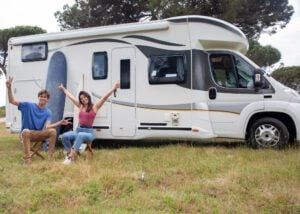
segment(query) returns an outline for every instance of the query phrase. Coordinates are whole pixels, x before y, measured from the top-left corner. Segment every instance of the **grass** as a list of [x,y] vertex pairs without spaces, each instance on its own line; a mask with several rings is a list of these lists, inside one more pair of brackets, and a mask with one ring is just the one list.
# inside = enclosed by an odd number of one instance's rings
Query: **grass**
[[[252,150],[242,145],[230,146],[223,144],[213,146],[193,144],[161,144],[157,146],[123,146],[119,148],[106,147],[94,150],[94,160],[88,160],[81,157],[74,163],[68,166],[62,165],[63,153],[61,148],[57,148],[54,160],[41,160],[37,157],[33,159],[33,163],[28,167],[22,166],[22,148],[18,140],[18,136],[11,134],[4,128],[4,124],[0,124],[0,213],[300,213],[300,154],[299,145],[281,151],[267,150]],[[144,171],[144,180],[140,179]]]

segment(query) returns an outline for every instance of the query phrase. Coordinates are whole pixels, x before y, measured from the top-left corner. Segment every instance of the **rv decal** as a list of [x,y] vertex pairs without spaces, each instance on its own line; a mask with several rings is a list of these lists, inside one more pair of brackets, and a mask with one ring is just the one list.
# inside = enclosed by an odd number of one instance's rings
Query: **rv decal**
[[250,103],[244,102],[246,103],[232,102],[224,102],[220,103],[208,103],[208,109],[211,111],[219,111],[233,113],[240,114],[245,107],[251,103],[249,102]]
[[160,40],[145,36],[135,35],[129,35],[122,38],[131,38],[143,40],[148,41],[159,44],[171,46],[186,46],[182,44],[178,44],[164,41]]
[[153,123],[145,122],[141,122],[140,125],[143,126],[167,126],[167,123]]
[[85,44],[92,43],[107,42],[121,43],[126,44],[130,44],[132,43],[128,43],[128,42],[116,39],[113,39],[105,38],[103,39],[98,39],[88,40],[84,41],[71,44],[67,45],[68,46],[72,46]]
[[93,126],[93,129],[109,129],[109,126]]
[[219,21],[220,20],[210,19],[206,18],[208,17],[186,17],[186,18],[168,19],[169,22],[177,23],[188,22],[205,23],[212,25],[216,25],[217,26],[225,29],[232,32],[233,33],[237,34],[237,35],[242,37],[245,38],[245,36],[240,30],[236,29],[231,26],[228,25],[224,23]]
[[[240,114],[242,111],[249,103],[214,103],[208,104],[208,109],[204,106],[198,103],[187,103],[183,104],[165,105],[160,105],[142,104],[138,104],[120,101],[119,101],[108,99],[107,102],[110,102],[114,104],[121,105],[129,107],[136,107],[145,109],[175,111],[173,110],[180,111],[213,111],[229,113],[236,114]],[[100,99],[103,97],[92,92],[92,95],[98,99]]]
[[192,131],[192,128],[190,127],[153,127],[149,126],[145,127],[143,126],[138,127],[139,130],[166,130],[181,131]]

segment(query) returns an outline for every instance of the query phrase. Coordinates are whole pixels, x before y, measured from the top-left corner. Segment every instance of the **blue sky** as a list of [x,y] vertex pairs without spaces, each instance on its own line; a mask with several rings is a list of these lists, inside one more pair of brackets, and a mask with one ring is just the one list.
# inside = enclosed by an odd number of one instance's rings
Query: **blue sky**
[[[59,27],[54,15],[57,10],[62,11],[63,5],[68,4],[73,4],[75,0],[28,0],[24,1],[16,0],[0,0],[0,29],[12,27],[19,25],[35,25],[41,27],[49,32],[55,32],[59,31]],[[262,35],[259,41],[263,45],[271,45],[276,48],[281,52],[282,56],[281,62],[283,62],[285,66],[300,66],[300,0],[289,0],[290,4],[294,5],[295,13],[286,28],[280,30],[274,35],[270,36],[266,34]],[[0,106],[5,105],[6,89],[3,75],[0,79]]]

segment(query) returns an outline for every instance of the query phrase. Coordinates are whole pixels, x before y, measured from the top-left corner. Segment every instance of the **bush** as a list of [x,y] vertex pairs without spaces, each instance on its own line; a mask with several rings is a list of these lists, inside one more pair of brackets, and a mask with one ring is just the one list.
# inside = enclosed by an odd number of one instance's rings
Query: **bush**
[[276,79],[278,81],[285,85],[298,91],[300,91],[300,66],[293,66],[291,67],[284,67],[274,71],[272,74],[272,77]]
[[5,110],[5,106],[1,106],[3,107],[0,107],[0,117],[5,117],[6,113]]

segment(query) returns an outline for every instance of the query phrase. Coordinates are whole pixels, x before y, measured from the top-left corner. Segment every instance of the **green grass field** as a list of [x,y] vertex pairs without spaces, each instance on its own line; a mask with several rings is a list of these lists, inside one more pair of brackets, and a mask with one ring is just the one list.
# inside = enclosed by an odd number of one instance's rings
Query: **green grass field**
[[[93,160],[85,159],[83,155],[74,163],[68,166],[62,165],[64,156],[61,148],[56,149],[55,160],[42,160],[37,157],[33,158],[33,163],[28,167],[22,166],[22,148],[17,135],[12,135],[4,128],[4,124],[0,124],[0,213],[300,213],[300,149],[297,145],[281,151],[267,150],[253,150],[242,145],[230,146],[220,144],[212,146],[200,144],[162,144],[158,146],[132,146],[116,148],[107,147],[96,149]],[[140,179],[143,171],[145,179]]]

